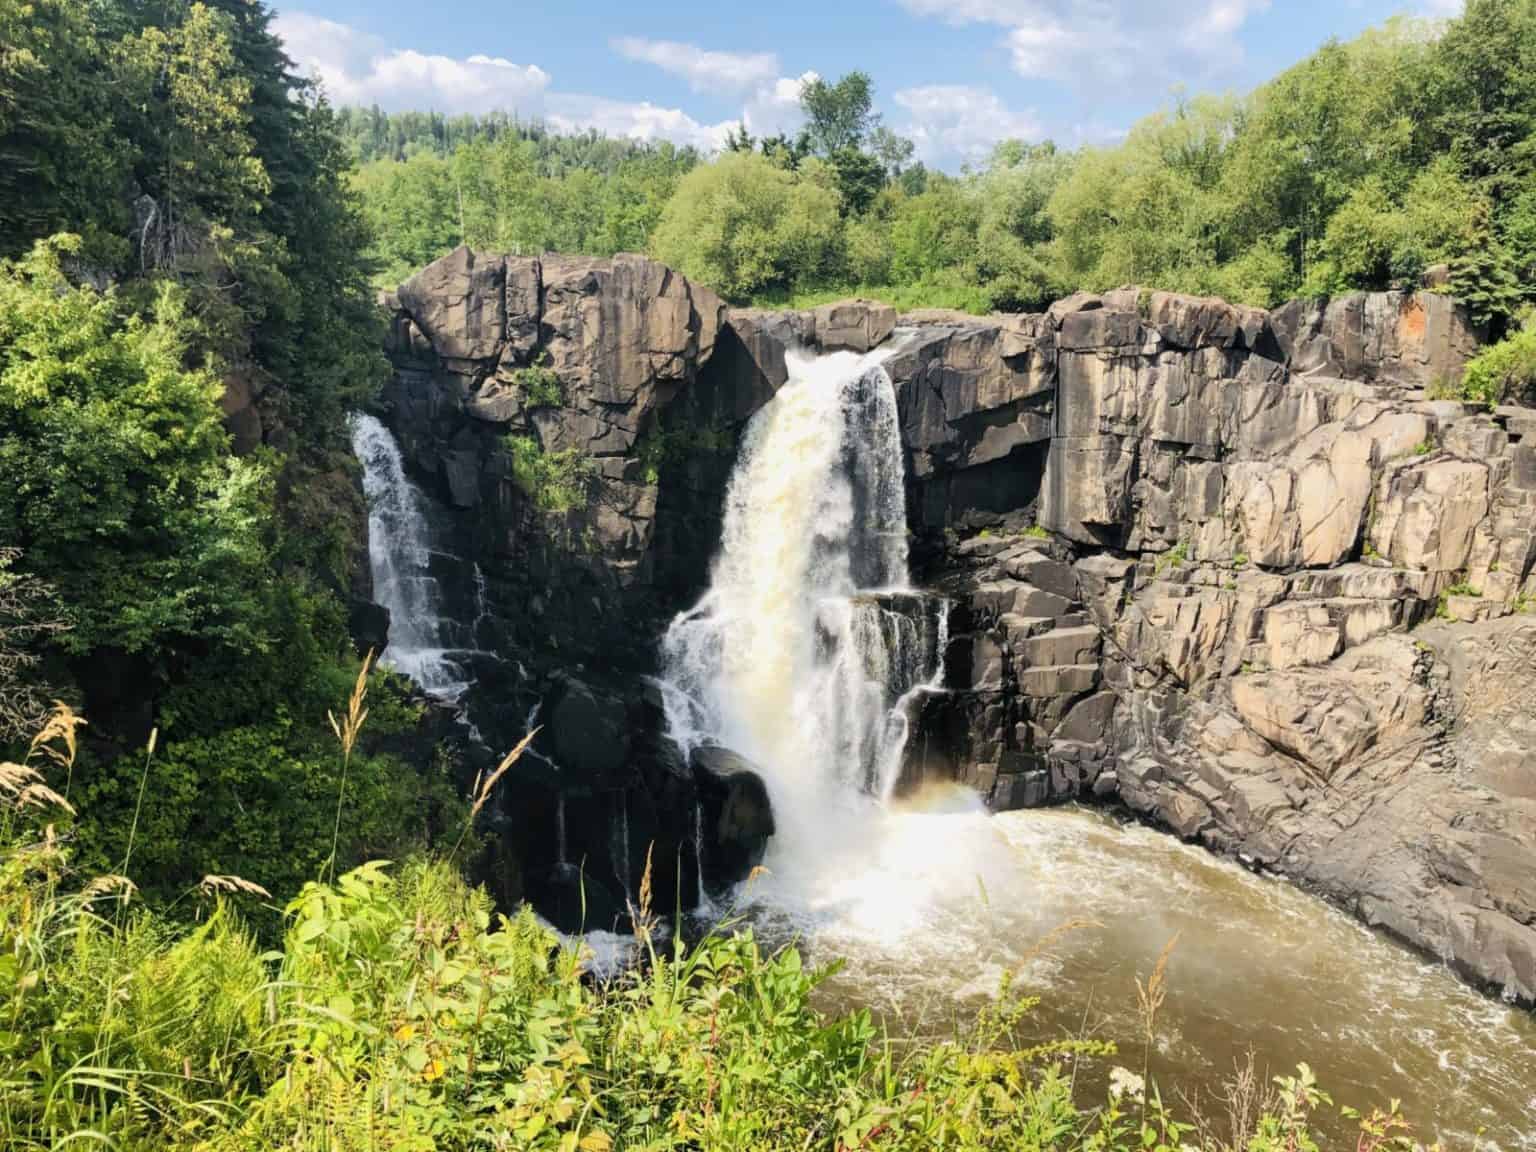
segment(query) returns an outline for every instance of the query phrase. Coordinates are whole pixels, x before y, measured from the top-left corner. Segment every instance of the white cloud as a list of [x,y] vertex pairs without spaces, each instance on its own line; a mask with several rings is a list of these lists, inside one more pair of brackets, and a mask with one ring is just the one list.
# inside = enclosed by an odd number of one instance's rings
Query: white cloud
[[1015,71],[1029,78],[1066,80],[1084,85],[1160,90],[1176,79],[1207,81],[1240,66],[1243,55],[1238,35],[1251,16],[1268,8],[1270,0],[1169,0],[1155,5],[1136,0],[899,0],[913,14],[940,18],[951,24],[985,24],[997,26]]
[[819,77],[815,71],[808,71],[797,77],[779,77],[770,85],[762,87],[748,97],[744,106],[741,119],[755,136],[794,135],[805,121],[800,101],[803,86]]
[[[388,110],[420,109],[451,113],[515,112],[527,119],[542,119],[559,131],[595,130],[612,136],[648,140],[666,139],[707,150],[719,147],[737,118],[717,124],[703,123],[679,109],[552,90],[550,74],[537,66],[482,54],[458,58],[390,47],[381,39],[341,23],[302,12],[284,11],[274,20],[274,28],[299,70],[320,80],[334,104],[377,104]],[[770,120],[779,104],[778,87],[797,81],[774,80],[777,64],[764,73],[760,68],[757,89],[748,102],[747,109],[761,108],[761,117]]]
[[625,102],[578,94],[551,94],[546,101],[546,122],[557,131],[568,132],[594,130],[605,135],[643,140],[668,140],[709,151],[723,146],[726,136],[735,126],[735,120],[712,124],[701,123],[681,110],[654,105],[648,102]]
[[986,89],[961,85],[930,85],[905,89],[895,93],[893,99],[906,113],[907,119],[897,130],[914,141],[919,158],[928,163],[942,163],[952,158],[973,162],[984,159],[998,141],[1010,138],[1039,139],[1043,127],[1033,113],[1015,113],[994,93]]
[[334,103],[342,104],[377,104],[389,110],[416,108],[453,112],[486,112],[500,107],[532,118],[541,114],[542,100],[551,78],[542,68],[482,54],[461,58],[388,48],[383,41],[343,24],[301,12],[283,11],[272,24],[299,70],[320,80]]
[[628,59],[653,65],[670,74],[682,77],[698,92],[741,93],[772,85],[779,72],[778,58],[772,53],[742,53],[707,50],[694,44],[637,37],[620,37],[610,42],[614,50]]

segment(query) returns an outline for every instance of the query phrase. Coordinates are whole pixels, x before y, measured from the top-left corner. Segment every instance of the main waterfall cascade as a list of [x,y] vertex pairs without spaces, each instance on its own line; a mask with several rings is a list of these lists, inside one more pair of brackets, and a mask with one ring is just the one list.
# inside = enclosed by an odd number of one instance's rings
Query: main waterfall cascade
[[445,613],[439,580],[431,570],[435,551],[423,496],[407,475],[399,447],[392,433],[378,419],[364,412],[351,416],[352,446],[364,469],[364,492],[369,511],[369,556],[375,601],[390,612],[389,643],[379,661],[411,677],[426,693],[456,701],[470,685],[469,657],[474,655],[475,637],[459,637],[460,627]]
[[909,588],[903,462],[894,389],[879,357],[842,353],[815,358],[790,355],[788,382],[748,426],[726,497],[723,536],[709,590],[697,606],[675,619],[663,641],[662,685],[670,734],[685,755],[700,745],[717,744],[747,757],[766,777],[778,830],[771,851],[776,871],[804,868],[876,827],[875,811],[899,782],[913,696],[940,687],[947,609],[943,602]]

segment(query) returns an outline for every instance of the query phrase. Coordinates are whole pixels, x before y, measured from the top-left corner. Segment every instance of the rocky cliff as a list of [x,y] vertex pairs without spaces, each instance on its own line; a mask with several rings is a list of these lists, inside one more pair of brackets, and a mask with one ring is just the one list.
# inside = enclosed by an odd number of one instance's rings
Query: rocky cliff
[[532,892],[582,859],[617,907],[654,839],[680,892],[748,863],[766,830],[749,772],[675,763],[645,681],[664,620],[699,593],[718,537],[721,498],[743,425],[785,380],[788,348],[885,349],[900,404],[917,577],[951,599],[946,693],[924,706],[907,773],[959,776],[1001,809],[1081,797],[1121,803],[1183,836],[1300,880],[1494,989],[1536,999],[1536,735],[1525,703],[1536,688],[1536,619],[1522,611],[1536,591],[1536,411],[1485,411],[1434,398],[1478,344],[1465,315],[1443,295],[1378,293],[1264,311],[1135,289],[1067,299],[1041,315],[980,318],[849,303],[801,313],[738,311],[649,260],[488,257],[462,249],[420,273],[390,299],[395,378],[380,401],[416,475],[437,501],[447,546],[485,571],[485,596],[468,610],[487,617],[496,659],[470,708],[494,745],[518,735],[535,704],[548,725],[537,746],[550,771],[529,770],[506,816],[508,892]]

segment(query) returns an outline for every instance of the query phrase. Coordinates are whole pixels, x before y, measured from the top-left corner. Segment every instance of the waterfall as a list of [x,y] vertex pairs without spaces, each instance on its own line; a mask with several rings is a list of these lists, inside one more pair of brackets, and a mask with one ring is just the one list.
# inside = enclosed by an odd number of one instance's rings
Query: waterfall
[[462,659],[469,653],[453,649],[448,641],[452,623],[444,615],[441,591],[430,566],[434,555],[424,497],[406,475],[400,449],[390,431],[375,417],[361,412],[350,417],[353,448],[364,469],[364,491],[369,510],[369,554],[375,601],[390,611],[389,643],[379,661],[409,676],[427,692],[448,699],[458,699],[470,682]]
[[754,418],[745,434],[726,499],[722,544],[705,597],[672,623],[663,641],[663,698],[671,735],[685,755],[700,744],[721,744],[748,758],[764,773],[776,814],[775,860],[802,859],[846,838],[895,787],[907,734],[907,709],[917,693],[937,687],[943,645],[944,605],[910,589],[902,454],[894,388],[878,357],[840,353],[814,359],[790,356],[788,382]]

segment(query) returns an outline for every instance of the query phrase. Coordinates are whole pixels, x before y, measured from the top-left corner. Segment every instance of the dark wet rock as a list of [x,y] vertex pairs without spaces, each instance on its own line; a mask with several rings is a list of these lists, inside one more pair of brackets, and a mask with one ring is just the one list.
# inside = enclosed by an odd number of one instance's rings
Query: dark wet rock
[[756,768],[746,759],[724,748],[705,747],[694,750],[691,760],[702,808],[702,848],[706,889],[712,894],[722,893],[746,878],[754,867],[760,864],[776,826],[766,785]]

